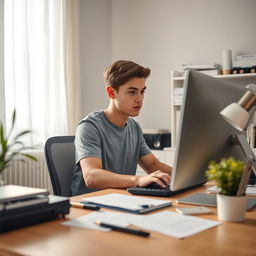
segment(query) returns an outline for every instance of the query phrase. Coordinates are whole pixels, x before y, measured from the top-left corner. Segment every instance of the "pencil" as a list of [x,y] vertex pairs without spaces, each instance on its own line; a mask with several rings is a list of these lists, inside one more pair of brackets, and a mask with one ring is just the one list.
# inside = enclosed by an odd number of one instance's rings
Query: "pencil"
[[100,208],[100,207],[93,204],[85,203],[70,202],[71,207],[86,209],[91,210],[99,210]]

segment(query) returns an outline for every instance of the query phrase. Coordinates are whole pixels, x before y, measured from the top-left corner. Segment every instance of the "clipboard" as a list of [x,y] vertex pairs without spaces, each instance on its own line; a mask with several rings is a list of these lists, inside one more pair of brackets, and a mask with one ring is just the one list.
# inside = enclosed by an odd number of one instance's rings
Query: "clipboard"
[[172,202],[168,200],[160,200],[130,195],[126,195],[115,193],[110,194],[101,196],[90,197],[82,199],[81,203],[88,203],[93,204],[100,207],[123,211],[136,214],[141,214],[149,212],[166,207],[171,206]]

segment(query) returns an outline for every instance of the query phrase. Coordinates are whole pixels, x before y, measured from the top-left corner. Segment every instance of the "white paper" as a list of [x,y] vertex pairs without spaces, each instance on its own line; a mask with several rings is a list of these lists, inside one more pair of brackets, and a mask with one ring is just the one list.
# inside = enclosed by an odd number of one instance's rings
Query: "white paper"
[[126,195],[115,193],[114,193],[106,195],[84,198],[83,197],[82,202],[89,202],[97,204],[105,205],[113,207],[118,207],[130,210],[134,210],[134,211],[138,210],[143,209],[142,205],[148,205],[149,207],[154,206],[159,206],[166,203],[170,203],[172,201],[164,200],[160,200],[152,199],[144,197],[140,197],[131,195]]
[[140,227],[158,232],[167,235],[178,238],[184,238],[202,231],[216,226],[222,223],[198,217],[181,215],[170,211],[163,211],[161,212],[145,216],[145,218],[139,220],[133,219],[133,224]]
[[198,217],[181,215],[170,211],[163,211],[158,213],[147,215],[139,215],[120,213],[110,212],[96,211],[98,212],[93,212],[72,220],[63,223],[61,224],[76,227],[107,231],[111,230],[106,228],[101,227],[94,223],[94,221],[99,221],[104,222],[115,225],[125,227],[131,224],[135,225],[143,229],[150,230],[164,234],[170,236],[178,238],[184,238],[197,233],[216,226],[222,223]]
[[105,231],[109,231],[112,229],[102,227],[94,223],[96,221],[106,222],[107,223],[119,226],[124,227],[128,226],[132,221],[132,217],[135,215],[129,214],[123,214],[112,212],[96,211],[91,213],[90,213],[77,218],[61,223],[64,225],[75,227],[85,228],[99,230]]

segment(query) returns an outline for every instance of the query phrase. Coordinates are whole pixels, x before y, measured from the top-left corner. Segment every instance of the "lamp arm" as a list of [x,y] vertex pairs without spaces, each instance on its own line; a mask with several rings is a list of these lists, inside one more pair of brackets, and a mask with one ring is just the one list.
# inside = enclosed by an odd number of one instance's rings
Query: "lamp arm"
[[256,175],[256,157],[252,149],[247,141],[247,140],[244,134],[235,134],[237,135],[232,135],[232,139],[233,143],[234,143],[240,146],[247,160],[252,160],[252,168],[255,175]]

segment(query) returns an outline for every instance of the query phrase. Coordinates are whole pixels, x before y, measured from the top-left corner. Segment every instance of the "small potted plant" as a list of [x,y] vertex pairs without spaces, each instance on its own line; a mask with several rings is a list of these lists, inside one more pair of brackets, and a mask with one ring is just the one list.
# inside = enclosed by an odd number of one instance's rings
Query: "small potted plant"
[[[36,157],[30,154],[25,153],[24,151],[28,149],[32,149],[32,147],[26,147],[22,141],[20,140],[23,136],[28,134],[32,132],[30,130],[26,130],[21,132],[14,136],[12,136],[12,134],[16,119],[16,111],[14,110],[12,117],[12,123],[11,128],[8,134],[5,134],[4,128],[2,122],[0,122],[0,176],[4,170],[8,167],[9,167],[12,161],[16,160],[24,162],[24,157],[27,158],[34,160],[32,161],[37,161]],[[4,183],[0,178],[0,185],[1,185],[5,184]],[[23,156],[23,158],[18,158],[18,156]]]
[[232,221],[243,221],[245,215],[247,202],[247,198],[243,189],[241,194],[237,193],[241,186],[241,180],[246,167],[246,165],[243,161],[237,160],[232,157],[222,159],[218,164],[214,161],[210,161],[208,168],[205,173],[208,180],[215,181],[219,191],[217,195],[217,211],[219,220]]

